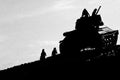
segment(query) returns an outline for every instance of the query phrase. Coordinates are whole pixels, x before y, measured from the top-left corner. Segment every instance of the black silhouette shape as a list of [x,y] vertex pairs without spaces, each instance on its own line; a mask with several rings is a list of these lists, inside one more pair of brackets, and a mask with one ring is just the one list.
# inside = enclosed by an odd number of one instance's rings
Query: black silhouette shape
[[87,10],[85,8],[82,13],[82,17],[89,17],[90,16]]
[[92,13],[92,16],[96,15],[97,9],[95,8]]
[[[5,72],[6,72],[10,75],[11,73],[13,78],[15,76],[17,75],[20,76],[24,74],[31,74],[27,77],[35,76],[36,79],[36,74],[39,74],[37,75],[39,78],[40,74],[38,73],[42,73],[46,78],[46,73],[49,74],[51,74],[51,72],[56,74],[56,73],[60,72],[60,77],[62,76],[61,72],[66,71],[68,75],[69,73],[69,71],[73,70],[74,71],[78,71],[79,74],[80,73],[87,73],[88,70],[90,73],[89,69],[93,71],[96,67],[97,69],[96,69],[99,73],[98,69],[99,69],[103,71],[109,68],[109,70],[114,69],[119,69],[120,57],[120,45],[115,45],[117,44],[118,34],[119,34],[118,30],[113,30],[108,27],[106,27],[100,28],[100,26],[104,25],[103,21],[102,21],[101,17],[98,13],[101,7],[101,5],[98,9],[94,9],[92,15],[90,15],[86,9],[84,9],[81,17],[76,21],[75,30],[63,33],[64,39],[60,41],[59,47],[60,51],[60,54],[57,54],[57,51],[55,47],[52,52],[52,56],[46,58],[46,53],[44,49],[42,49],[40,60],[30,63],[14,67],[7,70],[2,71]],[[101,66],[102,64],[103,68]],[[76,73],[78,73],[77,72],[73,72]],[[115,66],[110,66],[113,65]],[[57,72],[54,72],[55,71]],[[70,73],[71,75],[71,72]],[[53,77],[53,74],[52,75]]]
[[92,14],[92,16],[97,15],[101,7],[100,5],[98,9],[98,10],[95,8]]
[[57,54],[57,49],[55,47],[52,52],[52,56],[56,56]]
[[46,56],[46,53],[44,49],[42,49],[41,56],[40,57],[40,61],[44,61]]
[[[99,28],[99,26],[102,26],[103,24],[103,22],[100,15],[97,15],[98,11],[100,8],[97,10],[96,9],[93,11],[93,15],[91,16],[89,16],[89,14],[86,9],[84,9],[82,14],[81,18],[76,21],[76,23],[75,30],[69,32],[65,32],[63,35],[66,37],[61,41],[60,42],[60,52],[61,54],[64,53],[67,55],[71,55],[72,57],[75,56],[80,55],[80,50],[83,48],[88,47],[97,47],[95,48],[99,50],[96,50],[100,52],[100,49],[102,45],[100,44],[102,44],[101,39],[101,37],[98,32]],[[70,54],[70,53],[74,53],[75,54]],[[79,54],[77,54],[78,52]]]

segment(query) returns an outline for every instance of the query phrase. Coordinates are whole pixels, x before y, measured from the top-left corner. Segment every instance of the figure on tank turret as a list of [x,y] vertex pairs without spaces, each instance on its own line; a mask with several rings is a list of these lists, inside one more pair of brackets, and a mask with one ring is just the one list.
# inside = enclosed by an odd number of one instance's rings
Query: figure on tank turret
[[[100,48],[102,41],[101,43],[101,39],[99,33],[98,34],[99,26],[105,25],[104,24],[102,20],[100,15],[97,15],[99,10],[100,10],[101,5],[98,10],[96,8],[93,12],[91,17],[86,9],[83,10],[82,15],[79,19],[77,19],[75,27],[75,30],[69,32],[65,32],[63,35],[66,37],[61,41],[60,42],[60,47],[59,45],[60,51],[60,53],[64,55],[75,56],[80,55],[76,53],[79,53],[81,49],[89,46],[96,47],[98,47],[98,44]],[[69,54],[72,53],[74,54]]]

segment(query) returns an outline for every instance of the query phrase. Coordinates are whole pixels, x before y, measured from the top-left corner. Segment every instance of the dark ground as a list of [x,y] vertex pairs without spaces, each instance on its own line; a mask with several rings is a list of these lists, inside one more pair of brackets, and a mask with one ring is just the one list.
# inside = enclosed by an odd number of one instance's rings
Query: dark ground
[[115,55],[110,56],[106,55],[102,55],[94,58],[89,61],[89,59],[83,58],[82,57],[78,58],[72,58],[64,57],[61,55],[60,54],[56,56],[47,58],[45,61],[36,61],[31,63],[18,66],[5,70],[1,71],[1,75],[5,75],[5,76],[9,75],[9,76],[14,78],[16,76],[20,78],[26,77],[27,78],[33,77],[38,78],[36,77],[42,78],[42,77],[44,78],[49,75],[52,77],[60,75],[64,75],[65,76],[67,74],[72,75],[68,77],[72,77],[73,74],[78,75],[82,77],[82,75],[90,74],[95,73],[93,74],[97,74],[101,72],[103,73],[101,74],[103,74],[107,73],[106,74],[110,73],[113,74],[113,72],[116,73],[116,71],[119,72],[120,65],[119,67],[120,61],[120,48],[119,45],[116,51],[115,52],[117,53],[112,53]]

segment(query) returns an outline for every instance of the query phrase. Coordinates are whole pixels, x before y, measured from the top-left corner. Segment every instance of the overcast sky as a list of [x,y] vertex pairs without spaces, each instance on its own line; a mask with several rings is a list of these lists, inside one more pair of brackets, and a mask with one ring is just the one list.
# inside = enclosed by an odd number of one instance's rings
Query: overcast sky
[[[53,47],[57,47],[58,49],[58,40],[59,42],[63,38],[62,33],[66,31],[73,30],[75,25],[76,19],[80,17],[82,11],[85,7],[90,13],[92,12],[94,8],[98,8],[101,4],[102,7],[99,13],[101,15],[105,25],[106,25],[113,29],[120,29],[120,16],[120,1],[118,0],[69,0],[0,0],[0,69],[2,69],[8,67],[12,65],[19,64],[26,62],[33,61],[39,59],[42,48],[45,48],[48,56],[49,56],[51,51],[52,51]],[[120,41],[117,42],[120,43]]]

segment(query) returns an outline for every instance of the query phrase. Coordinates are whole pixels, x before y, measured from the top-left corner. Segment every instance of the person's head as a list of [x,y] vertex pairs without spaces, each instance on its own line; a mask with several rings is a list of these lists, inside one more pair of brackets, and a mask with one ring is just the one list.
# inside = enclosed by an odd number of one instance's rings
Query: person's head
[[85,8],[82,13],[82,17],[89,17],[90,16],[87,10]]

